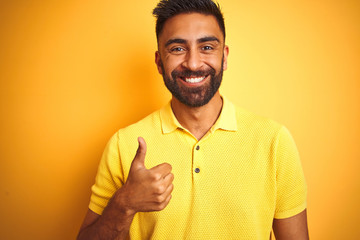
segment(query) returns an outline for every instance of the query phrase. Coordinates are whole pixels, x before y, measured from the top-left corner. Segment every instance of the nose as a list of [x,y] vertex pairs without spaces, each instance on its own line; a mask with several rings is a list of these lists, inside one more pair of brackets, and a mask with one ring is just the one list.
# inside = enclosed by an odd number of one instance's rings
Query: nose
[[201,56],[199,52],[195,50],[189,50],[183,63],[183,66],[190,70],[194,71],[199,70],[202,66],[203,63],[202,62]]

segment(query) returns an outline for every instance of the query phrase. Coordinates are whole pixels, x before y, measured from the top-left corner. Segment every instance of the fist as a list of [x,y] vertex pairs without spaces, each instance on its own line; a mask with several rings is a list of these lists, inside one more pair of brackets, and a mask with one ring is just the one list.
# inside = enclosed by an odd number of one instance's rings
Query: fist
[[171,198],[171,193],[173,189],[173,183],[174,176],[171,172],[172,168],[170,164],[166,163],[163,163],[150,169],[146,169],[145,164],[145,160],[147,147],[144,139],[140,137],[138,138],[139,146],[132,162],[127,180],[122,188],[124,196],[126,196],[127,207],[134,212],[140,212],[159,211],[164,209],[168,204]]

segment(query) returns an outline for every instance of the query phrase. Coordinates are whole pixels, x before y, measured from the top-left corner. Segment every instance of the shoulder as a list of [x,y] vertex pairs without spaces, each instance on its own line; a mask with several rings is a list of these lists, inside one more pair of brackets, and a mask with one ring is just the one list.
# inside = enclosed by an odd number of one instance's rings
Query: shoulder
[[250,132],[253,134],[259,135],[258,134],[267,136],[272,135],[277,135],[284,127],[283,125],[276,121],[267,117],[259,115],[241,107],[237,106],[234,105],[237,125],[239,130]]
[[131,145],[137,146],[137,138],[141,136],[141,137],[146,138],[153,137],[161,133],[160,110],[157,110],[137,122],[125,127],[118,130],[113,135],[110,140],[113,145],[117,145],[119,146],[124,144],[126,145],[130,144]]
[[238,129],[241,134],[240,136],[244,137],[245,136],[248,140],[256,145],[260,145],[263,147],[268,146],[271,150],[272,148],[279,162],[282,158],[286,163],[291,158],[295,159],[295,163],[299,157],[297,148],[294,140],[289,130],[282,124],[278,123],[278,122],[266,117],[258,115],[242,108],[236,106],[236,112],[238,127]]
[[127,134],[141,132],[146,132],[160,128],[161,124],[160,117],[160,110],[158,110],[154,112],[145,117],[137,122],[130,125],[126,127],[119,129],[117,133],[120,134]]

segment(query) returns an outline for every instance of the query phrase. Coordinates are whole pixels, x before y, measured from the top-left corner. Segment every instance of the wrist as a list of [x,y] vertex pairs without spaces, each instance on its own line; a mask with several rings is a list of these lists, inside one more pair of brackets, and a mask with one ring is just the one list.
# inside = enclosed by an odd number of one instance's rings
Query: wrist
[[136,213],[136,212],[131,206],[128,193],[126,193],[126,186],[125,184],[122,188],[118,189],[114,195],[112,200],[111,200],[113,207],[115,207],[117,211],[123,215],[127,218],[131,218],[132,219]]
[[110,200],[107,207],[105,208],[101,219],[104,226],[106,226],[109,231],[117,232],[117,234],[121,233],[128,232],[134,216],[136,212],[127,206],[125,196],[119,192],[120,188]]

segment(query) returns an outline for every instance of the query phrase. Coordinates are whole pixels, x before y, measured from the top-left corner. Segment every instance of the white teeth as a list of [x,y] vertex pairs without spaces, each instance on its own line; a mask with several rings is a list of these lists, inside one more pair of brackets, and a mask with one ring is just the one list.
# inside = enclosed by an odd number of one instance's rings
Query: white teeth
[[204,78],[205,80],[205,75],[204,77],[194,78],[185,78],[185,81],[189,83],[196,83],[201,82]]

